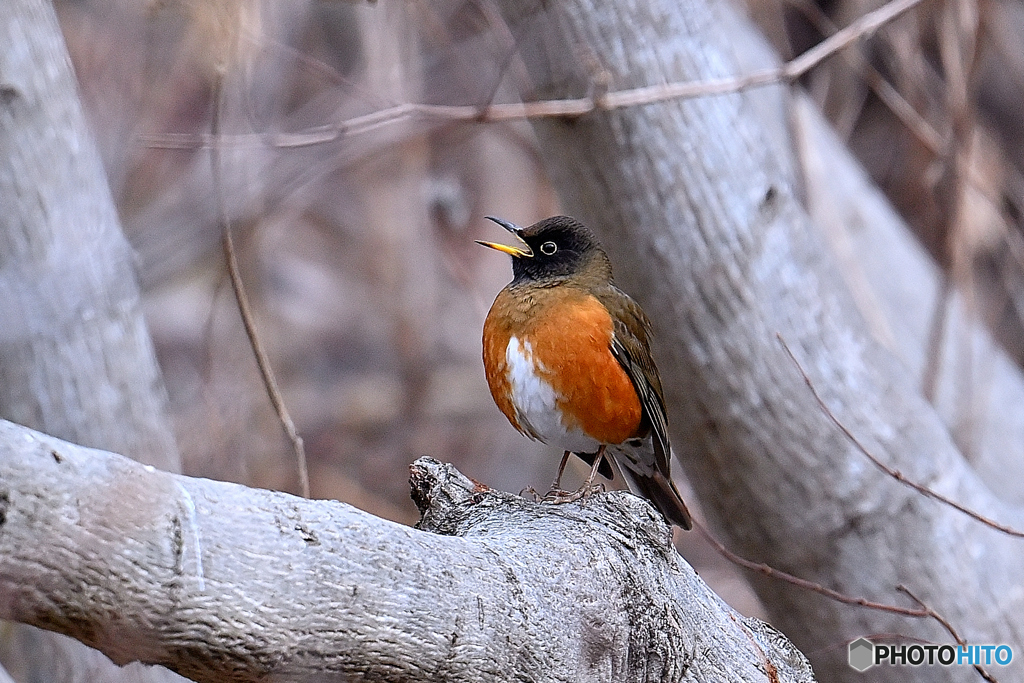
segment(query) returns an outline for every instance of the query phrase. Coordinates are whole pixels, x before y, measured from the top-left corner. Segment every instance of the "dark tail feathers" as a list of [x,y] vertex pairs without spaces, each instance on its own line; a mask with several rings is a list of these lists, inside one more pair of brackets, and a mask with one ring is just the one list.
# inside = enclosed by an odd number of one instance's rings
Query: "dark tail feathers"
[[680,494],[672,481],[656,470],[651,476],[642,475],[632,471],[627,467],[621,467],[623,473],[635,492],[647,499],[658,509],[669,522],[687,530],[692,529],[692,518]]

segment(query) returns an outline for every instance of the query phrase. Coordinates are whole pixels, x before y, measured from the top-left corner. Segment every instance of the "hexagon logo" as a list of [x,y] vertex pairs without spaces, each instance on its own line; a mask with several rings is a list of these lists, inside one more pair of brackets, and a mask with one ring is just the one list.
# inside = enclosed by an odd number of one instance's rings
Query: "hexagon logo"
[[849,644],[848,649],[848,661],[850,666],[854,669],[860,672],[864,672],[874,665],[874,644],[865,638],[861,637]]

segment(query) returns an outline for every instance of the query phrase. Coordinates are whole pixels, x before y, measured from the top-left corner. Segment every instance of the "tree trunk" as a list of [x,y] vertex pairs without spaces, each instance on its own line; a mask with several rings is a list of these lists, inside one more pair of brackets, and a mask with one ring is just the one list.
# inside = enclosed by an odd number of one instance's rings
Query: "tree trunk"
[[[923,388],[928,380],[930,354],[937,353],[940,360],[935,366],[935,409],[977,473],[999,498],[1019,504],[1024,501],[1024,416],[1024,380],[1020,369],[978,319],[971,319],[963,295],[954,289],[944,302],[941,271],[883,195],[808,98],[804,95],[795,101],[794,130],[797,138],[809,211],[835,253],[849,287],[874,336],[905,364],[915,382]],[[935,319],[945,307],[945,323],[938,349],[932,348],[931,334]],[[975,369],[965,377],[964,366]],[[971,407],[964,411],[965,395]]]
[[70,62],[50,3],[40,0],[9,0],[0,4],[0,70],[4,82],[0,107],[0,253],[3,259],[0,274],[0,416],[84,444],[120,451],[166,470],[178,471],[178,454],[167,420],[165,392],[140,307],[132,252],[123,235],[98,153],[92,141],[78,99]]
[[200,682],[287,680],[488,681],[813,681],[807,661],[773,627],[733,612],[672,549],[670,529],[650,505],[625,492],[597,494],[585,502],[553,506],[486,489],[443,464],[424,457],[412,467],[413,496],[423,515],[419,531],[383,520],[346,505],[161,472],[116,455],[93,451],[0,420],[0,615],[75,636],[121,663],[137,660],[165,665]]
[[[871,336],[822,240],[799,202],[792,151],[775,143],[785,122],[783,109],[770,106],[770,91],[657,103],[566,119],[539,119],[534,126],[567,209],[601,234],[622,286],[642,302],[656,329],[656,353],[665,383],[674,446],[708,513],[741,554],[854,596],[917,607],[895,589],[903,584],[949,620],[970,643],[1004,643],[1024,628],[1024,593],[1018,591],[1024,546],[885,477],[848,441],[816,403],[776,335],[785,340],[834,414],[884,462],[977,510],[1024,529],[1021,511],[1003,506],[967,464],[905,366]],[[502,3],[523,57],[542,97],[579,97],[602,87],[618,90],[659,83],[715,79],[742,74],[732,45],[753,39],[721,3],[690,1],[604,3],[573,0],[538,8],[515,2]],[[884,680],[892,671],[855,672],[847,665],[845,643],[865,634],[891,633],[932,642],[952,642],[936,620],[919,620],[843,605],[772,579],[754,582],[776,624],[808,653],[823,680]],[[905,667],[900,680],[964,680],[977,675],[967,667]]]
[[[168,471],[178,471],[180,464],[166,412],[166,396],[140,306],[132,253],[123,236],[98,153],[87,129],[69,60],[51,4],[43,0],[3,0],[0,9],[0,177],[0,416],[85,444],[117,450]],[[69,640],[25,629],[7,630],[0,646],[6,664],[24,680],[168,680],[169,672],[134,670],[128,677],[105,659]]]

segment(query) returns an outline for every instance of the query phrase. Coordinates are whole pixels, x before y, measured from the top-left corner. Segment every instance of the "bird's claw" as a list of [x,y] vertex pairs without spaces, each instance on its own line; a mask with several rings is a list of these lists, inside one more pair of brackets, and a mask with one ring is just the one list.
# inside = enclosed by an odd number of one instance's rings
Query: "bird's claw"
[[538,503],[543,501],[544,497],[537,491],[531,486],[523,489],[519,492],[519,496],[523,498],[530,498],[533,502]]
[[541,503],[560,504],[574,502],[581,499],[585,500],[594,494],[606,491],[604,483],[589,483],[574,491],[567,491],[555,488],[547,492],[540,500]]

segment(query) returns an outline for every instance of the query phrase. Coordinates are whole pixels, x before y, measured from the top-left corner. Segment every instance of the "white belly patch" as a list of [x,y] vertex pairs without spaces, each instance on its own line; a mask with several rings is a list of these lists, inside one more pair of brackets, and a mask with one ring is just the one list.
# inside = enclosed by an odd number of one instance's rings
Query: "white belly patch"
[[520,343],[519,338],[512,336],[506,349],[507,376],[511,388],[512,402],[518,424],[526,434],[547,444],[554,445],[564,450],[580,453],[591,453],[596,451],[600,444],[577,429],[568,430],[562,422],[560,410],[557,402],[560,397],[553,387],[538,374],[537,369],[547,370],[535,359],[529,341]]

